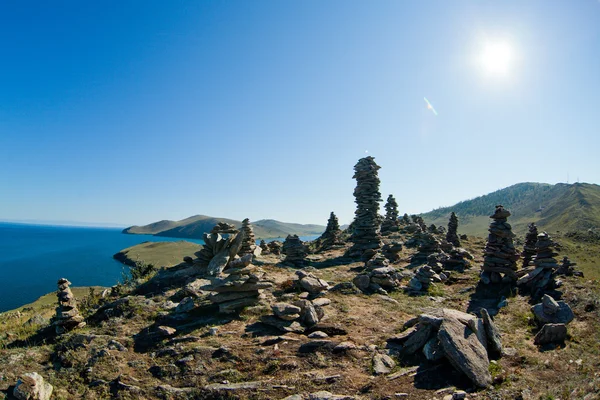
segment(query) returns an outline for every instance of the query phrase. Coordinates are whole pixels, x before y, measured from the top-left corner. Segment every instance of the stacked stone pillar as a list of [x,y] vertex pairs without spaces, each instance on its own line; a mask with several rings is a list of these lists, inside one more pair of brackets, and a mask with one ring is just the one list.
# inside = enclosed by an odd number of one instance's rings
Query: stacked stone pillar
[[480,276],[481,282],[485,284],[516,281],[518,277],[516,273],[517,269],[516,261],[519,259],[519,255],[515,249],[513,242],[514,236],[511,225],[507,222],[507,218],[512,214],[501,205],[497,205],[494,214],[490,216],[493,220],[489,228],[489,234],[487,243],[484,252],[484,262],[482,266],[482,271]]
[[528,267],[536,253],[536,245],[538,233],[537,227],[536,227],[535,223],[530,223],[528,226],[529,230],[526,235],[524,247],[522,254],[521,252],[522,260],[522,268]]
[[242,245],[240,250],[238,253],[239,256],[242,256],[246,254],[251,254],[253,255],[256,248],[255,237],[252,226],[248,218],[247,218],[242,221],[242,227],[241,229],[244,234],[244,237],[242,241]]
[[456,247],[460,247],[460,241],[457,233],[458,223],[458,219],[455,213],[453,211],[450,216],[449,222],[448,225],[448,230],[446,236],[446,240],[450,243]]
[[56,309],[56,315],[54,324],[57,334],[61,334],[68,331],[85,326],[84,318],[79,313],[74,296],[69,287],[71,284],[67,279],[62,278],[57,282],[58,288],[57,294],[58,300],[58,306]]
[[390,194],[387,199],[385,206],[386,213],[385,218],[382,224],[381,229],[382,234],[387,234],[399,231],[399,222],[400,222],[398,218],[399,214],[398,209],[398,205],[393,195]]

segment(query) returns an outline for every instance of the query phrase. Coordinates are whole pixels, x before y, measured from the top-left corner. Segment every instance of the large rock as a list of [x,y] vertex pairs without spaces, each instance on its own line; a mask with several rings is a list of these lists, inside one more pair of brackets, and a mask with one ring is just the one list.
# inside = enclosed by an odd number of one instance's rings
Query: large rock
[[567,328],[565,324],[560,323],[558,324],[545,324],[542,328],[536,335],[533,342],[537,345],[543,345],[551,343],[563,343],[566,338],[567,334]]
[[43,377],[35,372],[24,374],[18,381],[13,391],[13,396],[19,400],[49,400],[51,396],[53,389],[52,385],[44,381]]
[[317,294],[321,292],[329,289],[329,285],[324,280],[317,278],[313,276],[306,276],[300,279],[300,286],[310,293],[313,294]]
[[487,349],[489,354],[496,356],[500,356],[502,353],[502,346],[501,341],[500,334],[497,328],[486,309],[482,307],[481,312],[485,332],[487,339]]
[[446,317],[443,322],[438,333],[438,338],[447,358],[454,367],[465,374],[477,387],[487,387],[492,383],[492,379],[489,369],[489,362],[486,350],[478,339],[476,334],[472,330],[457,319]]

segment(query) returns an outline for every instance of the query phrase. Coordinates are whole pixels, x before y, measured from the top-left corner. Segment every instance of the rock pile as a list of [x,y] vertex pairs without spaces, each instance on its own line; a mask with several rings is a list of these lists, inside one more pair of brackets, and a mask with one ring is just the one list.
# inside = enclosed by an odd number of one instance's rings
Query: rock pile
[[387,234],[398,231],[400,222],[398,218],[399,214],[398,209],[398,205],[394,197],[390,194],[387,199],[385,206],[386,213],[385,218],[381,226],[381,234]]
[[501,205],[497,205],[494,214],[490,216],[493,220],[489,228],[489,234],[487,243],[484,252],[484,260],[480,277],[482,283],[486,284],[503,282],[503,276],[505,282],[516,281],[517,277],[516,273],[517,269],[516,262],[520,256],[515,249],[513,242],[514,236],[511,225],[507,222],[507,218],[512,214]]
[[307,250],[304,244],[297,235],[288,235],[285,240],[282,247],[283,252],[286,256],[284,262],[292,265],[296,267],[303,267],[305,264],[305,259],[307,254]]
[[562,261],[562,262],[561,266],[557,269],[556,274],[559,275],[574,276],[572,275],[580,276],[584,276],[582,275],[584,274],[579,271],[575,271],[575,268],[574,268],[577,264],[573,262],[566,256],[565,256]]
[[341,237],[341,231],[337,217],[332,210],[328,221],[325,232],[316,240],[320,245],[320,250],[328,250],[334,248],[338,248],[343,246],[344,242]]
[[381,250],[382,254],[392,263],[398,262],[401,258],[399,253],[401,252],[403,247],[401,242],[394,242],[396,241],[385,244]]
[[460,247],[460,241],[457,233],[458,223],[458,219],[455,213],[453,211],[450,216],[448,226],[448,230],[446,236],[446,240],[450,243],[451,243],[456,247]]
[[57,335],[68,331],[85,326],[84,318],[79,313],[74,296],[69,287],[72,284],[67,279],[62,278],[57,281],[58,289],[57,294],[58,302],[58,306],[56,309],[56,315],[54,324]]
[[404,277],[397,269],[389,265],[387,258],[382,253],[376,253],[372,258],[365,263],[365,272],[358,275],[353,279],[354,285],[363,292],[376,292],[384,294],[387,293],[386,290],[393,290],[399,288]]
[[521,254],[522,260],[522,268],[527,268],[532,260],[536,253],[536,245],[538,233],[537,227],[536,227],[535,223],[530,223],[528,226],[528,233],[526,234],[524,248]]
[[239,256],[242,256],[246,254],[254,254],[256,247],[255,241],[255,237],[252,226],[248,218],[247,218],[242,221],[242,226],[241,230],[242,230],[244,236],[242,242],[241,247],[238,253]]
[[427,227],[422,217],[417,215],[412,215],[411,217],[414,224],[418,225],[421,231],[426,231],[427,229]]
[[534,315],[537,325],[541,328],[534,338],[534,343],[538,345],[543,345],[553,343],[562,343],[566,339],[567,331],[566,325],[574,319],[574,315],[570,307],[563,301],[556,301],[548,295],[543,295],[541,303],[534,305],[531,309]]
[[298,277],[298,281],[296,282],[296,286],[301,290],[305,291],[312,295],[316,295],[322,292],[326,291],[330,288],[329,284],[325,281],[317,277],[313,274],[304,270],[300,270],[295,272]]
[[233,313],[239,311],[242,307],[258,304],[261,298],[261,291],[268,288],[272,287],[272,283],[263,279],[265,274],[261,269],[251,264],[252,258],[252,254],[248,254],[240,258],[238,258],[229,263],[228,268],[223,272],[224,276],[212,279],[211,284],[203,289],[213,292],[207,298],[214,304],[218,304],[220,313]]
[[261,248],[262,252],[262,254],[269,254],[270,251],[269,250],[268,246],[264,240],[261,240],[259,246]]
[[415,266],[421,265],[427,263],[429,255],[436,253],[440,253],[441,244],[439,240],[432,234],[427,232],[423,232],[415,236],[419,243],[418,252],[411,257],[411,264]]
[[462,272],[467,268],[471,267],[470,259],[471,260],[475,259],[468,251],[462,248],[452,248],[448,253],[448,257],[444,260],[443,264],[445,270],[457,271]]
[[202,267],[206,267],[208,275],[217,276],[223,271],[231,260],[233,260],[241,248],[244,237],[243,232],[238,232],[232,225],[224,223],[219,223],[212,229],[211,233],[206,233],[202,236],[205,243],[200,251],[195,253],[197,258],[193,263]]
[[282,242],[275,240],[273,241],[272,241],[267,244],[268,250],[271,254],[278,255],[280,255],[281,254],[283,245]]
[[409,225],[411,222],[409,217],[407,213],[405,213],[401,219],[401,221],[400,219],[402,225]]
[[357,207],[353,224],[353,232],[351,238],[353,244],[348,253],[351,256],[361,256],[364,251],[370,249],[379,249],[382,245],[380,231],[381,220],[378,214],[379,210],[379,202],[382,201],[379,189],[380,180],[377,172],[380,168],[375,162],[373,157],[370,156],[360,159],[354,167],[355,173],[353,177],[357,181],[357,185],[354,191],[355,201]]
[[286,303],[277,303],[272,306],[272,310],[275,316],[276,317],[284,321],[296,321],[301,325],[309,328],[315,326],[325,315],[324,307],[330,304],[330,300],[323,297],[311,300],[305,299],[299,299],[292,302],[292,304]]
[[559,245],[551,240],[548,233],[544,232],[537,235],[536,250],[536,255],[527,270],[522,272],[526,272],[517,282],[518,286],[531,292],[536,297],[539,291],[547,288],[551,288],[554,284],[555,271],[558,269],[558,262],[554,257],[559,254],[553,250]]
[[455,369],[462,372],[478,387],[487,387],[493,382],[489,369],[489,359],[501,354],[502,348],[499,332],[486,310],[482,308],[482,318],[451,309],[437,309],[428,314],[423,314],[406,322],[404,332],[388,339],[388,343],[391,348],[399,349],[400,355],[405,356],[416,355],[419,351],[429,362],[435,362],[444,358],[448,359]]
[[408,284],[407,291],[412,292],[420,292],[427,291],[432,283],[442,282],[442,276],[446,279],[446,276],[442,274],[442,275],[437,274],[430,265],[426,265],[421,267],[416,270],[415,275],[411,279]]

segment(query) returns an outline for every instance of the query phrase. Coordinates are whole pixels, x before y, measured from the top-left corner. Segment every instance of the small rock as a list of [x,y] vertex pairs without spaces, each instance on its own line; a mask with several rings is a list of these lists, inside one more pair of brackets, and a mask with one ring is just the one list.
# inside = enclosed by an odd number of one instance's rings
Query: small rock
[[374,375],[389,374],[396,364],[394,360],[390,357],[384,354],[377,353],[373,357],[372,362],[373,368]]
[[195,306],[194,301],[192,297],[185,297],[177,306],[175,310],[176,313],[185,313],[191,311]]
[[44,381],[43,377],[35,372],[30,373],[26,373],[18,380],[13,392],[14,397],[19,400],[49,400],[51,396],[53,389],[52,385]]
[[176,329],[166,326],[159,326],[157,329],[157,333],[162,336],[171,336],[175,334],[176,333]]
[[327,333],[320,331],[316,331],[311,333],[307,336],[310,338],[326,338],[330,336],[328,335],[327,334]]

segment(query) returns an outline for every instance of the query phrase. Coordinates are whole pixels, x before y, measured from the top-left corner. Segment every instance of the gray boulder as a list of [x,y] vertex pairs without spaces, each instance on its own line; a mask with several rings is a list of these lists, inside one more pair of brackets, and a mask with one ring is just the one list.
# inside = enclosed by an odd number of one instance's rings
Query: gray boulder
[[388,374],[394,368],[396,364],[394,360],[390,357],[388,355],[376,353],[373,357],[372,361],[373,371],[375,375]]
[[49,400],[51,396],[53,389],[52,385],[44,381],[43,377],[35,372],[24,374],[18,381],[13,391],[13,396],[19,400]]
[[539,345],[543,345],[551,343],[563,343],[566,338],[567,334],[567,329],[566,325],[562,323],[556,324],[545,324],[542,328],[536,335],[534,339],[534,344]]

